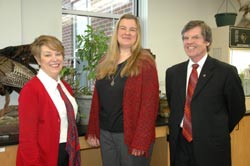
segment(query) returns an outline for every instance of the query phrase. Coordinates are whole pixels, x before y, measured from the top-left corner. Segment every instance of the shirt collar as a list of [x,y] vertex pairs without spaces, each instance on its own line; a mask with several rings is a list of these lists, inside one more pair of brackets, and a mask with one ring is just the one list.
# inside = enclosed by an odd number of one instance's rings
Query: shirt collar
[[37,76],[46,88],[46,89],[55,90],[57,89],[58,82],[59,83],[61,84],[61,81],[58,75],[58,81],[57,81],[52,78],[40,68],[38,72]]
[[[203,58],[197,63],[195,63],[199,65],[198,69],[199,68],[200,70],[203,66],[208,56],[207,52],[204,57],[203,55]],[[189,58],[188,68],[191,68],[193,64],[196,64],[190,59]]]

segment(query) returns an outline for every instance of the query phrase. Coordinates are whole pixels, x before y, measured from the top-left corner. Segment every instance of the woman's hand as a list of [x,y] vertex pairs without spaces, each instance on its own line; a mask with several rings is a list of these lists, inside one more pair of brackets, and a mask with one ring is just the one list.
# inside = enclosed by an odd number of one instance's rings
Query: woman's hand
[[136,149],[132,149],[132,153],[131,154],[135,156],[143,156],[145,153],[145,151]]
[[98,138],[94,136],[88,136],[87,140],[88,144],[95,147],[100,146],[100,143]]

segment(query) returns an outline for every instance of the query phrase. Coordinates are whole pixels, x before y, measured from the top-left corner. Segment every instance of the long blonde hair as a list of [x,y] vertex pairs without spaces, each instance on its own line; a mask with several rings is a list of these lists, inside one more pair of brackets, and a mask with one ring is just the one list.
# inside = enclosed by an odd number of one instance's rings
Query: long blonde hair
[[132,46],[131,51],[132,55],[128,58],[126,64],[122,70],[121,73],[121,77],[128,76],[134,76],[139,74],[139,65],[138,60],[140,55],[142,51],[141,40],[141,28],[140,23],[137,17],[131,14],[126,14],[122,16],[121,16],[117,23],[116,22],[116,27],[111,39],[111,42],[107,53],[101,61],[97,67],[96,71],[96,75],[97,79],[101,79],[105,77],[109,77],[115,73],[117,69],[117,65],[119,58],[119,51],[118,34],[118,30],[121,20],[126,19],[130,19],[135,20],[137,28],[137,38],[135,44]]

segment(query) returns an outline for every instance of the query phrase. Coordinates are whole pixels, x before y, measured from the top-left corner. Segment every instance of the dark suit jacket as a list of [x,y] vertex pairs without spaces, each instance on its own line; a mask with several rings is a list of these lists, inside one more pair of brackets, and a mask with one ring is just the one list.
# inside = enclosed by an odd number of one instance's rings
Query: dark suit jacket
[[[245,107],[245,98],[243,88],[239,76],[235,67],[217,60],[208,56],[206,60],[199,76],[197,85],[191,102],[191,106],[193,138],[194,155],[195,155],[198,165],[207,166],[231,166],[231,156],[230,133],[243,116],[246,110]],[[183,119],[186,90],[186,82],[188,61],[181,63],[167,69],[166,74],[166,90],[167,98],[170,108],[169,126],[170,132],[169,138],[170,144],[171,165],[174,165],[174,160],[176,149],[178,135],[180,131],[180,124]]]

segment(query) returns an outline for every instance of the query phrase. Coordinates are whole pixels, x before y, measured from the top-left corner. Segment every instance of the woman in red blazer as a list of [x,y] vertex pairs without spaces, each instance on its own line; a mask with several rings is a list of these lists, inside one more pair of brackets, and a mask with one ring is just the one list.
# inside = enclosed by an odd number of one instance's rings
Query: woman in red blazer
[[109,51],[97,68],[97,78],[94,91],[88,128],[86,137],[89,144],[93,146],[100,146],[101,150],[103,166],[120,166],[118,165],[129,166],[133,165],[140,166],[146,166],[150,165],[150,157],[152,153],[153,143],[155,139],[155,122],[158,110],[159,98],[159,87],[156,66],[153,58],[148,51],[141,49],[141,31],[139,22],[137,18],[130,14],[125,14],[119,20],[112,38]]
[[[80,165],[80,157],[78,136],[76,128],[75,117],[77,110],[77,104],[72,94],[72,90],[68,84],[60,80],[59,74],[63,66],[64,54],[64,49],[61,42],[56,38],[52,36],[40,36],[32,43],[31,50],[40,67],[38,74],[27,83],[22,89],[20,93],[18,109],[19,113],[19,142],[16,165],[19,166],[32,166],[36,165],[43,166],[76,166]],[[60,85],[64,94],[66,95],[69,102],[66,105],[62,98],[58,89],[56,87]],[[72,147],[73,151],[66,150],[65,148],[69,147],[73,142],[76,145]],[[76,140],[69,140],[67,136],[72,136]],[[75,130],[72,130],[71,126],[74,126]],[[74,131],[73,135],[69,132]]]

